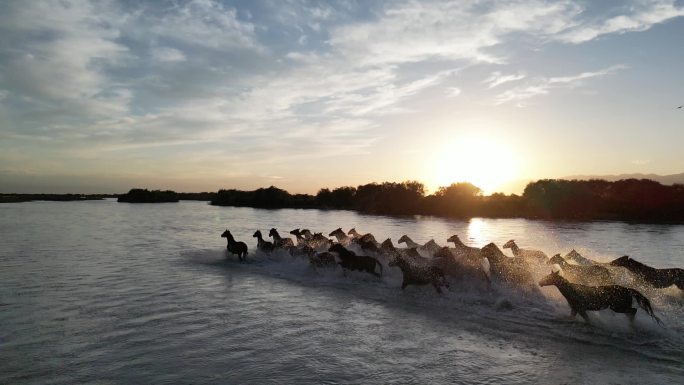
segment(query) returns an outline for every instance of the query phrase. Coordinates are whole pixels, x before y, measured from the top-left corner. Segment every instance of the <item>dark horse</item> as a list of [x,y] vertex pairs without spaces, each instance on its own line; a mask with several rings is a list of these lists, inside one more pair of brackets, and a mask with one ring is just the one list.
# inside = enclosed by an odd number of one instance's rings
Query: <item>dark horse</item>
[[540,286],[546,286],[555,285],[567,301],[571,308],[571,316],[574,317],[579,313],[586,322],[591,323],[586,312],[587,311],[596,311],[608,308],[618,313],[625,313],[633,323],[637,309],[631,306],[634,298],[640,307],[646,311],[656,322],[661,323],[660,319],[655,315],[649,300],[636,290],[617,285],[597,286],[588,286],[571,283],[560,275],[558,271],[550,274],[543,278],[539,283]]
[[655,288],[665,288],[675,284],[680,290],[684,290],[684,269],[678,268],[658,269],[648,266],[628,257],[630,256],[623,256],[610,262],[609,265],[623,267],[627,269],[639,279]]
[[389,266],[396,266],[400,268],[403,274],[402,290],[410,284],[421,285],[432,284],[438,293],[442,293],[441,286],[445,286],[448,290],[449,286],[443,271],[439,267],[428,264],[420,264],[412,263],[403,257],[400,253],[396,253],[393,259],[389,262]]
[[220,236],[227,239],[227,250],[233,254],[237,254],[240,261],[246,260],[246,256],[248,252],[247,245],[243,242],[237,242],[227,228]]
[[[382,275],[383,265],[374,258],[367,256],[356,255],[355,253],[346,249],[340,244],[335,244],[330,247],[328,251],[337,253],[340,260],[339,265],[346,269],[360,271],[364,271],[379,277]],[[375,271],[376,265],[380,268],[380,274]]]

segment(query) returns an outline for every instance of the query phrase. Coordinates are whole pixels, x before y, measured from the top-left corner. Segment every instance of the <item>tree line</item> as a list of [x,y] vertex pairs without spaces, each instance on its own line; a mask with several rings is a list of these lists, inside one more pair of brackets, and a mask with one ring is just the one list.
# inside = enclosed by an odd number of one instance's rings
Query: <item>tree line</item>
[[221,190],[211,196],[211,204],[222,206],[244,206],[262,208],[306,208],[355,210],[362,213],[386,215],[429,215],[462,218],[477,217],[557,219],[578,220],[615,220],[657,222],[684,222],[684,185],[678,184],[668,186],[648,179],[629,179],[612,182],[601,180],[567,180],[546,179],[529,183],[521,196],[497,193],[485,196],[480,188],[469,183],[456,183],[440,188],[432,194],[426,194],[424,185],[416,181],[371,183],[353,187],[321,188],[316,195],[290,193],[274,186],[247,191],[233,189]]

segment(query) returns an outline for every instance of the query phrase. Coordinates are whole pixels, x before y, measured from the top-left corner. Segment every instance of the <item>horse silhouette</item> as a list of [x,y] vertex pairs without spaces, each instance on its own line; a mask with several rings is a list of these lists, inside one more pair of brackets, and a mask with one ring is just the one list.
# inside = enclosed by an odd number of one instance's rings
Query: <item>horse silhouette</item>
[[346,234],[344,232],[341,228],[338,228],[330,233],[329,232],[329,236],[333,236],[337,238],[338,242],[343,245],[349,245],[353,239]]
[[[364,271],[379,277],[382,275],[383,267],[381,263],[374,258],[367,256],[357,255],[353,252],[345,248],[340,244],[335,244],[330,247],[328,251],[337,253],[340,260],[338,263],[344,268],[349,270]],[[376,265],[380,270],[380,274],[375,271]]]
[[262,234],[259,229],[254,232],[253,237],[257,238],[257,249],[263,252],[268,253],[272,252],[274,250],[274,246],[273,243],[264,240]]
[[269,232],[269,236],[273,238],[273,242],[275,247],[283,248],[289,246],[293,247],[294,245],[293,241],[289,238],[284,238],[280,236],[278,232],[275,228],[271,228]]
[[608,308],[618,313],[625,313],[633,323],[637,309],[632,307],[633,299],[637,301],[638,305],[659,324],[661,323],[660,319],[655,315],[649,300],[636,290],[617,285],[597,286],[589,286],[571,283],[556,271],[543,278],[539,283],[540,286],[556,286],[567,301],[571,309],[571,317],[575,317],[578,313],[587,323],[591,323],[586,312],[602,310]]
[[665,288],[675,284],[680,290],[684,290],[684,269],[678,268],[674,268],[658,269],[648,266],[633,259],[628,256],[623,256],[610,262],[609,265],[623,267],[627,269],[638,279],[643,282],[656,288]]
[[565,255],[564,259],[567,261],[571,261],[577,263],[575,264],[586,266],[599,265],[600,263],[585,257],[584,257],[575,250],[574,249]]
[[246,243],[242,242],[236,241],[228,229],[226,229],[220,236],[227,239],[227,250],[233,254],[237,254],[240,261],[246,260],[247,252],[248,254],[248,249]]
[[543,252],[538,250],[534,250],[522,249],[518,247],[514,240],[511,239],[503,245],[503,248],[511,248],[513,255],[517,258],[523,259],[528,262],[546,263],[548,260],[548,256]]
[[393,259],[389,262],[389,266],[398,266],[402,272],[403,278],[401,289],[405,289],[409,284],[420,285],[432,284],[435,289],[438,293],[442,293],[441,286],[449,288],[449,284],[446,280],[445,275],[441,268],[430,264],[419,264],[413,263],[403,257],[400,253],[396,253]]

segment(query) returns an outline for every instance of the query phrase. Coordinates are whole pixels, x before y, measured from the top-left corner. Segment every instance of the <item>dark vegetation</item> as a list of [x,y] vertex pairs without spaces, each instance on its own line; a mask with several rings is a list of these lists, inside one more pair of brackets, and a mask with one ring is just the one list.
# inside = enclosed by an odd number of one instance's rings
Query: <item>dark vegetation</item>
[[[230,189],[216,192],[182,193],[166,190],[133,189],[117,197],[119,202],[144,203],[177,202],[181,200],[211,201],[211,205],[265,208],[305,208],[354,210],[362,213],[385,215],[427,215],[460,218],[480,217],[579,220],[614,220],[655,223],[684,223],[684,184],[665,185],[648,179],[628,179],[611,182],[603,180],[565,180],[545,179],[528,184],[521,196],[496,193],[485,197],[479,188],[469,183],[457,183],[438,189],[435,193],[427,195],[423,184],[415,181],[371,183],[355,187],[323,188],[316,195],[302,194],[293,194],[273,186],[249,191]],[[103,194],[0,194],[0,202],[20,202],[36,200],[69,201],[100,199],[117,196]]]
[[179,194],[173,191],[169,190],[164,191],[160,190],[135,189],[131,189],[128,193],[119,195],[117,202],[136,203],[156,203],[179,202]]
[[479,188],[469,183],[456,183],[439,189],[434,194],[426,195],[424,185],[416,181],[373,183],[353,187],[323,188],[316,195],[292,194],[273,186],[252,191],[230,190],[220,190],[211,200],[211,205],[230,206],[242,206],[264,208],[307,208],[356,210],[363,213],[386,215],[430,215],[460,218],[481,217],[581,220],[616,220],[657,223],[662,222],[684,223],[684,185],[678,184],[668,186],[648,179],[629,179],[612,182],[601,180],[563,180],[545,179],[528,184],[522,196],[497,193],[485,197]]
[[101,200],[108,197],[113,197],[116,195],[106,194],[86,194],[88,195],[80,194],[0,194],[0,203],[12,203],[36,201],[73,201],[96,200]]
[[211,201],[216,197],[216,193],[211,192],[189,193],[180,193],[170,190],[150,190],[136,188],[138,189],[131,189],[128,193],[119,195],[118,198],[118,202],[135,203],[158,203],[177,202],[181,200]]

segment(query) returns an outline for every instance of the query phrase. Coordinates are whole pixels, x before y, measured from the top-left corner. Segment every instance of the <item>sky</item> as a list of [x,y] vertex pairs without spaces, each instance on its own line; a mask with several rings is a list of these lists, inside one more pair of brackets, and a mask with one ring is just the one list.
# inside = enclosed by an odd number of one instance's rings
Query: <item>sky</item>
[[138,187],[211,192],[223,188],[251,189],[275,185],[291,192],[314,193],[320,188],[388,181],[419,180],[431,191],[452,182],[471,181],[488,192],[517,192],[513,182],[581,174],[684,173],[684,107],[684,40],[684,1],[484,1],[251,1],[10,1],[0,2],[0,192],[115,193]]

